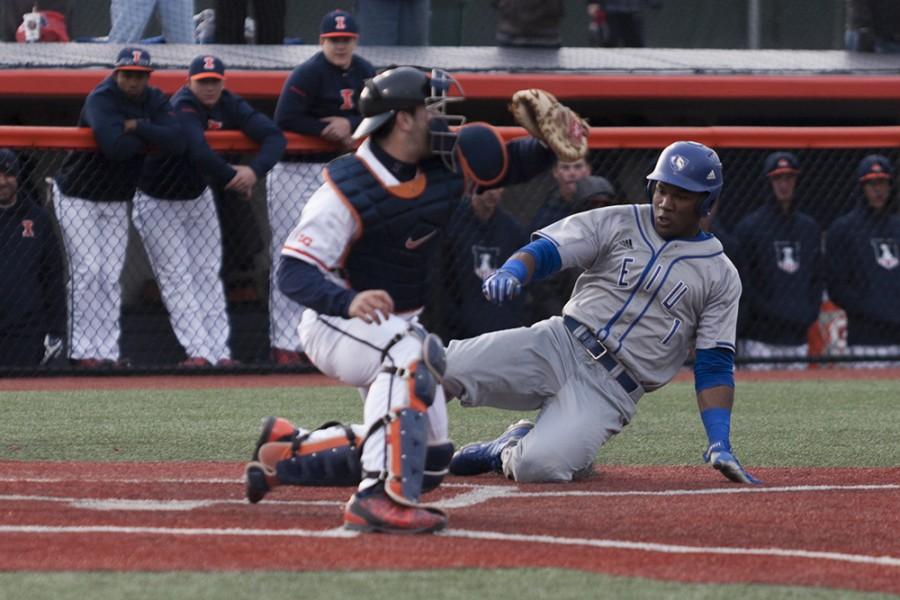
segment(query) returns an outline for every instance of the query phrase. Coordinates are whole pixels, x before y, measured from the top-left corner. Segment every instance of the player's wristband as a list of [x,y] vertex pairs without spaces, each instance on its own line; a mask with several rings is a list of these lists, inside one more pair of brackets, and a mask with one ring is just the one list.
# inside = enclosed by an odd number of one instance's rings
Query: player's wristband
[[720,442],[723,443],[726,448],[730,448],[730,428],[731,410],[727,408],[710,408],[701,411],[701,418],[707,434],[710,445]]
[[524,284],[528,276],[528,270],[524,262],[516,258],[509,258],[500,268],[508,272],[518,279],[520,283]]

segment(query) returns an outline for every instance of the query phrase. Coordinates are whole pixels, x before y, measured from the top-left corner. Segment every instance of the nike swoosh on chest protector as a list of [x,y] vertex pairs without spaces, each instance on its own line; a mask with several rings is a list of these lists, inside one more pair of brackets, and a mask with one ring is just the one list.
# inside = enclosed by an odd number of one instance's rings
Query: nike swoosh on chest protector
[[415,249],[422,245],[435,235],[438,232],[435,230],[422,237],[416,239],[408,238],[405,242],[405,248],[411,250]]

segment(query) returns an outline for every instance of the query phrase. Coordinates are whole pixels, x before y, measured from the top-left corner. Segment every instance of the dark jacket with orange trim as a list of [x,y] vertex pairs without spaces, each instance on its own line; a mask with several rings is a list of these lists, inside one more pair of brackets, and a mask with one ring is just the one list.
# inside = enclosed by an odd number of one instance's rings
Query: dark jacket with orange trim
[[[323,314],[347,317],[350,304],[358,292],[370,289],[384,289],[392,296],[397,313],[425,307],[431,287],[431,276],[435,266],[434,256],[439,246],[440,234],[446,226],[453,209],[462,197],[464,177],[447,169],[440,160],[433,159],[419,165],[427,183],[422,189],[413,190],[403,198],[388,193],[370,171],[353,155],[345,155],[328,164],[328,173],[333,185],[346,197],[363,224],[362,235],[352,246],[345,262],[344,277],[352,286],[347,290],[328,280],[316,265],[283,255],[278,274],[280,291],[300,304]],[[555,160],[551,151],[534,138],[525,138],[506,143],[508,162],[505,177],[496,183],[498,187],[528,180],[548,168]],[[373,144],[373,152],[386,167],[384,153]],[[400,181],[412,181],[415,171],[405,177],[396,172]]]
[[[91,127],[98,146],[98,152],[71,151],[67,156],[56,182],[64,195],[92,201],[130,201],[134,195],[147,151],[151,148],[163,153],[180,154],[185,150],[185,141],[173,109],[162,91],[149,85],[139,99],[132,100],[120,90],[114,79],[110,75],[88,95],[78,120],[78,127]],[[124,132],[125,120],[137,120],[137,127],[132,131]]]
[[240,130],[260,145],[260,149],[248,164],[258,178],[263,178],[280,159],[286,146],[285,136],[269,117],[251,107],[244,99],[228,90],[223,90],[219,101],[210,108],[205,107],[188,87],[184,86],[172,96],[171,103],[180,122],[187,144],[186,154],[174,155],[152,154],[145,162],[139,188],[155,198],[178,200],[198,198],[208,184],[223,187],[234,177],[236,172],[226,159],[211,148],[205,138],[205,131],[228,130]]

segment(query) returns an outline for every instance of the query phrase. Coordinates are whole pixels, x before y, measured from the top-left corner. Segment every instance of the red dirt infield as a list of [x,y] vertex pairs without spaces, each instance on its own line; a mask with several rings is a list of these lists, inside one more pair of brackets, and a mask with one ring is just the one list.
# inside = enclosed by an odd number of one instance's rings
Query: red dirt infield
[[299,570],[555,567],[686,582],[783,584],[900,593],[900,469],[756,469],[767,484],[757,487],[733,485],[707,467],[598,467],[597,475],[583,483],[564,485],[517,485],[496,476],[451,479],[424,500],[444,507],[451,517],[448,531],[432,536],[359,535],[340,529],[341,504],[351,494],[348,488],[278,488],[257,506],[244,502],[239,463],[68,463],[0,461],[0,571],[119,570]]

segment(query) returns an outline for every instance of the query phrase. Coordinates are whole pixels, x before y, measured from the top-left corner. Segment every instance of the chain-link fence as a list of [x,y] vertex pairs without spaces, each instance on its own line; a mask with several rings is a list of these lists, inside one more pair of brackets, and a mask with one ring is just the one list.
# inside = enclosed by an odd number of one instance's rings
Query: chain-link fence
[[[270,279],[272,260],[299,215],[292,214],[320,183],[319,164],[284,162],[257,186],[249,201],[221,190],[175,189],[177,163],[167,163],[151,182],[119,165],[100,180],[90,180],[92,152],[31,149],[19,152],[17,203],[9,206],[8,183],[0,186],[0,269],[4,290],[0,314],[0,368],[106,370],[116,367],[150,369],[211,364],[236,369],[267,368],[278,363],[272,351],[284,345],[275,339],[278,329],[294,331],[296,315],[278,313]],[[765,364],[799,354],[844,360],[856,346],[887,355],[900,354],[900,251],[900,225],[893,187],[883,216],[871,213],[858,182],[858,165],[867,154],[883,154],[890,168],[900,160],[898,148],[793,149],[799,168],[792,217],[781,216],[763,168],[769,149],[721,149],[726,185],[710,228],[723,240],[727,252],[740,268],[745,288],[739,338],[759,345],[739,344],[739,358]],[[457,206],[434,264],[434,295],[424,317],[425,325],[447,339],[530,323],[560,311],[578,274],[563,274],[529,292],[521,303],[497,310],[481,298],[480,282],[527,240],[543,207],[560,202],[562,214],[591,207],[587,204],[566,206],[550,170],[529,183],[506,188],[498,212],[488,220],[465,199]],[[647,203],[644,177],[652,168],[658,149],[614,149],[593,151],[590,170],[613,183],[617,203]],[[840,230],[840,246],[820,242]],[[56,337],[62,342],[57,355],[52,352]],[[294,204],[283,213],[276,204]]]

